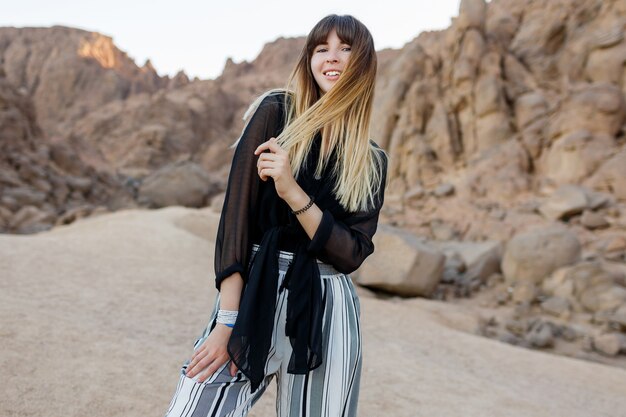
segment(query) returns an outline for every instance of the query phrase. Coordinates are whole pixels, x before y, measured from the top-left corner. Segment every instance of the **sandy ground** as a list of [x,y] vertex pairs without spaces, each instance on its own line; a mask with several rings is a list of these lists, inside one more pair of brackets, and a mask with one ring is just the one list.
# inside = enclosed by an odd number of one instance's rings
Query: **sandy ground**
[[[208,211],[172,207],[156,211],[128,210],[84,220],[40,234],[27,236],[0,235],[0,416],[163,416],[178,382],[180,366],[191,353],[194,342],[208,322],[215,294],[212,262],[215,215]],[[506,417],[626,417],[626,371],[619,368],[521,348],[456,330],[471,327],[477,318],[461,307],[423,299],[400,303],[361,296],[364,342],[364,363],[359,416]],[[251,416],[274,416],[275,387],[271,387],[253,409]]]

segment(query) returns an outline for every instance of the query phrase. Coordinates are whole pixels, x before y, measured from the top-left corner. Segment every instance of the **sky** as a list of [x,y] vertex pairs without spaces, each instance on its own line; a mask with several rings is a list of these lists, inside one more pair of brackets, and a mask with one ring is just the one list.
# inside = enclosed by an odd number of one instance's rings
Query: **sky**
[[142,67],[148,58],[160,76],[174,76],[181,69],[191,78],[209,79],[219,76],[228,57],[237,63],[254,60],[265,44],[282,37],[305,36],[321,18],[331,13],[352,15],[366,25],[372,34],[376,49],[400,48],[424,31],[445,29],[458,14],[460,0],[380,0],[374,1],[352,0],[326,2],[274,0],[253,1],[249,0],[200,1],[184,0],[175,1],[155,0],[107,0],[98,2],[87,0],[22,0],[3,2],[0,15],[0,27],[48,27],[56,25],[68,26],[96,32],[112,37],[114,44]]

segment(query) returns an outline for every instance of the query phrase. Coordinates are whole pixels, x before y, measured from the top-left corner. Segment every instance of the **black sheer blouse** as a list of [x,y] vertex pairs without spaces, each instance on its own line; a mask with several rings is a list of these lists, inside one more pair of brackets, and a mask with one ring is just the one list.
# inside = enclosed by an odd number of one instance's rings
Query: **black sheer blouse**
[[[234,154],[216,239],[214,264],[217,290],[225,278],[236,272],[241,274],[244,284],[238,317],[228,347],[230,357],[242,372],[251,379],[253,392],[262,380],[272,331],[278,271],[276,249],[292,252],[296,255],[279,291],[289,288],[286,330],[294,349],[289,368],[291,373],[305,373],[321,364],[321,300],[319,272],[315,259],[331,264],[340,272],[348,274],[356,270],[375,249],[371,239],[376,231],[380,210],[383,203],[387,166],[386,157],[382,169],[383,182],[375,196],[375,205],[365,212],[348,212],[340,204],[332,192],[334,181],[331,168],[337,159],[332,155],[320,178],[315,178],[314,173],[322,140],[321,133],[317,134],[297,182],[307,194],[312,195],[316,204],[323,212],[322,220],[314,236],[310,239],[285,201],[277,195],[272,178],[262,182],[257,172],[255,150],[260,144],[282,132],[285,118],[285,96],[281,93],[271,93],[263,99],[245,127]],[[259,243],[260,247],[251,263],[252,243]]]

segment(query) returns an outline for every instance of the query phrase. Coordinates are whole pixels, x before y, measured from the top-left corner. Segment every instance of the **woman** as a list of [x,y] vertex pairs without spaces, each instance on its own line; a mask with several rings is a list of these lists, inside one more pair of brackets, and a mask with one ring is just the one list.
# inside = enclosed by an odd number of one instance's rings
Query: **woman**
[[377,62],[372,38],[366,27],[352,16],[329,15],[318,22],[307,37],[306,44],[284,90],[270,90],[253,102],[243,119],[251,115],[237,143],[216,240],[215,262],[216,286],[219,290],[213,315],[203,335],[195,342],[193,356],[183,365],[178,386],[166,416],[245,416],[275,375],[278,383],[277,412],[279,416],[356,416],[362,361],[359,300],[349,275],[375,250],[372,242],[384,196],[388,156],[368,137]]

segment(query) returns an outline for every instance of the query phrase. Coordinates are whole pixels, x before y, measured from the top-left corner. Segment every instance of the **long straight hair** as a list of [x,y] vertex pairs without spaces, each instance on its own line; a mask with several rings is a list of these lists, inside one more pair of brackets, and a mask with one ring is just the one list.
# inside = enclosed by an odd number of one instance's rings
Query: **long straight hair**
[[[244,116],[244,120],[250,116],[266,96],[272,94],[285,94],[285,107],[285,127],[277,139],[278,144],[288,152],[294,177],[298,177],[317,133],[322,132],[324,139],[315,171],[319,177],[334,151],[336,158],[332,173],[335,180],[333,191],[339,202],[346,210],[352,212],[365,211],[376,205],[375,197],[383,177],[382,169],[385,152],[370,140],[370,123],[377,65],[377,58],[372,37],[368,29],[358,20],[352,16],[331,14],[319,21],[310,32],[296,64],[289,77],[285,89],[273,89],[264,93],[252,103]],[[351,53],[347,64],[338,80],[328,92],[322,93],[311,71],[311,58],[316,47],[325,42],[331,30],[335,29],[340,40],[351,46]]]

